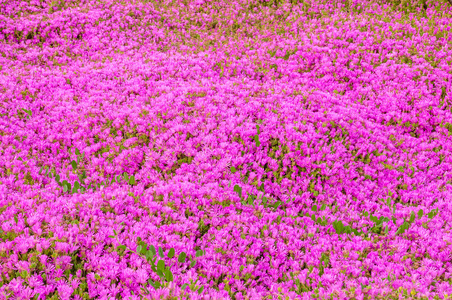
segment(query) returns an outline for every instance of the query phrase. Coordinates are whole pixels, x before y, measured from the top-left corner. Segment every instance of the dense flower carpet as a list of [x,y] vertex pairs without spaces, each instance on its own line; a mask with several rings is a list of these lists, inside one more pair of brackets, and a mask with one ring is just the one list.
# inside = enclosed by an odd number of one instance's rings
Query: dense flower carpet
[[0,299],[452,299],[452,6],[447,0],[266,0],[52,0],[0,0]]

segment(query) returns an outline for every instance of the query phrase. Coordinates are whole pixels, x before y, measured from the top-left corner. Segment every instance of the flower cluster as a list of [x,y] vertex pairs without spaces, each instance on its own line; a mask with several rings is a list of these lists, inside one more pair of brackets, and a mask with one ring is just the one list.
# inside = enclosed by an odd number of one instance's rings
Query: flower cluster
[[46,0],[38,1],[10,0],[0,4],[0,299],[346,299],[397,298],[442,299],[452,296],[452,9],[448,1],[344,0],[235,0],[231,1],[189,0]]

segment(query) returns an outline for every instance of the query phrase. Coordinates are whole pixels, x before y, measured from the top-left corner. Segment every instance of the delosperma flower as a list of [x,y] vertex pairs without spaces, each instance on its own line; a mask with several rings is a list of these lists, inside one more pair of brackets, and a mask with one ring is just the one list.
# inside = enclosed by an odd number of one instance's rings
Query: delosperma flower
[[451,230],[452,196],[452,7],[448,1],[293,1],[283,0],[177,1],[18,1],[2,2],[0,13],[0,299],[399,299],[446,299],[452,296]]

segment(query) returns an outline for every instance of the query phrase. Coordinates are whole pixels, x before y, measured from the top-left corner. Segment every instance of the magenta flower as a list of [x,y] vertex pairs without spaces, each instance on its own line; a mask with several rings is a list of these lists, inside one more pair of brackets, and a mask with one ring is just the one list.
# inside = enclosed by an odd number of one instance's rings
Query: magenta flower
[[451,97],[451,5],[446,1],[418,1],[397,5],[365,0],[351,2],[318,0],[308,4],[297,1],[163,1],[107,2],[94,1],[47,3],[7,1],[0,6],[0,141],[0,298],[16,299],[85,298],[163,299],[170,298],[210,299],[417,298],[446,298],[452,294],[450,257],[451,173],[452,102]]

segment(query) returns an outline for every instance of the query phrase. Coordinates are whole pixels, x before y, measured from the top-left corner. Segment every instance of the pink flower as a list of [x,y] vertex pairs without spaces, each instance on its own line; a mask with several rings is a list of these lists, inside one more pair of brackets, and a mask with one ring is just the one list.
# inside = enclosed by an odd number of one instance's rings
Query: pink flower
[[65,283],[66,282],[59,284],[57,287],[58,294],[62,300],[69,300],[73,292],[73,288]]
[[35,294],[35,293],[31,288],[27,287],[21,289],[19,293],[19,297],[22,299],[32,299]]
[[17,271],[20,272],[24,271],[28,272],[30,271],[29,266],[30,264],[28,262],[24,261],[18,261],[15,265]]
[[149,277],[146,271],[147,270],[142,269],[138,269],[135,274],[137,282],[141,284],[145,283]]
[[33,288],[38,287],[43,285],[42,278],[41,276],[37,275],[32,275],[28,280],[28,282],[29,286]]

